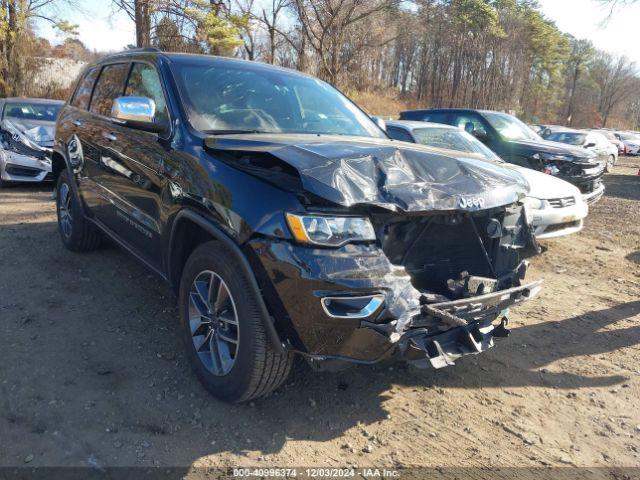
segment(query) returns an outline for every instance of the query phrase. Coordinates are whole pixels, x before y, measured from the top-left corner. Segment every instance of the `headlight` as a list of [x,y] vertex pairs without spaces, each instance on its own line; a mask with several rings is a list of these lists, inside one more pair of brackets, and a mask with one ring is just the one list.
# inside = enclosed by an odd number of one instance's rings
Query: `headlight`
[[294,237],[299,243],[327,246],[340,246],[346,243],[354,241],[373,241],[376,239],[373,227],[369,219],[364,217],[336,217],[316,215],[307,215],[301,216],[288,213],[286,215],[287,222]]
[[529,210],[539,210],[544,208],[544,200],[533,197],[526,197],[524,201],[524,203],[525,207]]

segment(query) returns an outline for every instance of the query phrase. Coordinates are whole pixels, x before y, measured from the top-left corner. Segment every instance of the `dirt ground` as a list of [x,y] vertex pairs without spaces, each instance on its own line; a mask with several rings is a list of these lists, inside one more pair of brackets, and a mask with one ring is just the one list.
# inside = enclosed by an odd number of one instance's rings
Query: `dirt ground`
[[63,249],[56,229],[54,205],[46,188],[11,187],[0,191],[0,466],[179,466],[260,466],[479,466],[486,467],[533,466],[640,467],[640,175],[640,160],[626,158],[606,178],[607,196],[593,207],[585,229],[581,234],[542,243],[548,249],[533,260],[528,279],[545,278],[546,284],[541,297],[512,311],[512,335],[484,355],[462,359],[455,367],[434,371],[388,363],[372,367],[358,367],[339,373],[314,373],[300,361],[285,386],[268,398],[248,405],[230,406],[217,401],[205,392],[191,373],[178,338],[174,300],[168,288],[122,251],[112,246],[91,254],[74,254]]

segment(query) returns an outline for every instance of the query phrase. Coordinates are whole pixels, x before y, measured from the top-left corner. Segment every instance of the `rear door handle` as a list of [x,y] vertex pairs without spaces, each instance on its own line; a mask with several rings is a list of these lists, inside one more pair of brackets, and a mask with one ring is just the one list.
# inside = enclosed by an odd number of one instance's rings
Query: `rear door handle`
[[73,123],[76,127],[83,127],[84,125],[84,123],[82,121],[78,120],[73,120],[72,124]]
[[117,137],[113,132],[107,133],[106,132],[102,134],[103,138],[112,142],[117,140]]

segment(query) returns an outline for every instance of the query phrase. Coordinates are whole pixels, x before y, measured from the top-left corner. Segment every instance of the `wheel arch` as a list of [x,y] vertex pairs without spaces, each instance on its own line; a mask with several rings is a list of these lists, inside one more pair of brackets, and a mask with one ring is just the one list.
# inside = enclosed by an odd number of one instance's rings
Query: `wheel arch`
[[54,183],[57,182],[58,178],[63,170],[68,167],[67,161],[65,156],[59,149],[54,149],[52,155],[51,162],[52,160],[52,172]]
[[183,268],[189,256],[197,246],[207,241],[214,240],[219,241],[227,247],[235,256],[239,266],[246,276],[253,292],[258,300],[258,305],[265,323],[264,327],[270,341],[277,352],[284,353],[286,349],[280,338],[268,309],[253,271],[248,260],[238,244],[220,228],[202,214],[191,209],[182,209],[176,216],[172,224],[167,257],[167,277],[174,292],[178,292]]

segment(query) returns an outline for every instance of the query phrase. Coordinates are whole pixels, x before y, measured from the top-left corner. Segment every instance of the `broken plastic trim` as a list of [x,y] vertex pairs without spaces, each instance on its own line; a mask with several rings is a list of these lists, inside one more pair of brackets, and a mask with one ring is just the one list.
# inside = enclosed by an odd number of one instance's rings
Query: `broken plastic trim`
[[454,365],[456,360],[466,355],[482,353],[494,346],[493,337],[506,337],[511,333],[506,327],[508,323],[507,317],[503,317],[499,326],[489,325],[482,327],[477,323],[458,327],[436,335],[428,335],[426,331],[415,330],[400,341],[400,350],[410,363],[419,368],[426,368],[430,366],[436,369]]
[[506,316],[502,318],[500,325],[494,326],[490,322],[510,306],[530,300],[541,291],[543,279],[525,285],[471,298],[423,306],[423,310],[427,307],[428,312],[415,312],[414,318],[423,315],[433,315],[449,324],[455,319],[456,326],[443,332],[431,332],[425,328],[406,328],[397,321],[385,325],[362,321],[361,328],[370,328],[389,338],[390,347],[373,360],[361,360],[339,355],[317,355],[296,351],[311,361],[321,361],[334,360],[366,365],[375,364],[389,357],[396,351],[406,360],[420,368],[432,367],[437,368],[453,365],[455,360],[465,355],[481,353],[492,347],[494,337],[505,337],[509,335]]
[[541,290],[543,281],[539,280],[525,285],[470,298],[427,305],[422,306],[422,312],[427,315],[437,318],[443,322],[453,327],[460,326],[465,326],[472,321],[479,321],[491,314],[505,309],[510,306],[526,301],[536,296]]

